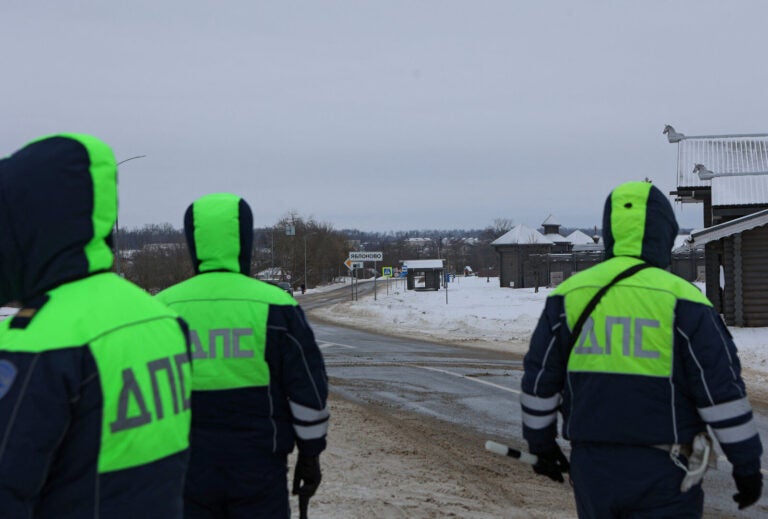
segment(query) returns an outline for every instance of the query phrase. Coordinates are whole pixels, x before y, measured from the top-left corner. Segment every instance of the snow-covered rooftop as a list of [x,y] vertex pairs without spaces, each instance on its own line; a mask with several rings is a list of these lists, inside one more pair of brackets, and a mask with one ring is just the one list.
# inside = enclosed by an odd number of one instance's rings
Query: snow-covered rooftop
[[768,224],[768,210],[764,210],[707,228],[692,232],[690,236],[690,243],[694,246],[700,246],[712,241],[743,232],[754,228],[763,226]]
[[583,232],[579,230],[575,230],[570,234],[565,239],[575,245],[594,244],[594,240]]
[[554,243],[572,243],[567,238],[557,233],[547,233],[543,235]]
[[561,225],[558,221],[554,216],[554,215],[550,214],[545,220],[542,224],[542,226],[548,226],[550,225],[555,226],[559,226]]
[[402,265],[410,270],[425,269],[443,269],[443,259],[420,259],[418,260],[404,260]]
[[522,245],[549,244],[552,245],[554,242],[537,231],[528,227],[523,224],[519,224],[503,235],[492,242],[491,245],[513,245],[517,244]]

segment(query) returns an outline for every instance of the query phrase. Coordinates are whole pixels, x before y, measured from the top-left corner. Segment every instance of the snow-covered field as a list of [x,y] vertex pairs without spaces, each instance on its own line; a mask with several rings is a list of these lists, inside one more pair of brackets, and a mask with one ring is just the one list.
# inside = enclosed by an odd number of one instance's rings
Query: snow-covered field
[[[517,353],[525,353],[529,339],[543,308],[546,297],[552,291],[548,288],[532,289],[518,289],[500,288],[498,278],[472,277],[457,277],[448,286],[448,290],[432,291],[406,291],[403,280],[378,281],[376,298],[371,296],[314,310],[310,314],[333,322],[418,337],[428,337],[449,342],[479,346]],[[730,327],[743,365],[758,376],[756,382],[768,381],[768,328],[744,328]],[[697,284],[702,291],[704,284]],[[301,302],[300,293],[296,298]]]

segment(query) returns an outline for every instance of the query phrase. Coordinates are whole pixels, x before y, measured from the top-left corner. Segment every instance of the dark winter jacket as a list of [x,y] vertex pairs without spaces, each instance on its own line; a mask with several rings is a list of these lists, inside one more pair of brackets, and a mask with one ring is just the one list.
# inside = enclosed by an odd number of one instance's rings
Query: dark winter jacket
[[[548,298],[524,362],[525,371],[522,383],[523,432],[533,451],[545,449],[555,441],[558,409],[563,415],[563,436],[572,441],[640,445],[688,443],[709,424],[726,455],[739,473],[758,472],[762,447],[740,372],[739,359],[730,334],[706,297],[693,285],[665,270],[671,260],[671,249],[678,229],[671,206],[660,190],[645,182],[630,182],[615,189],[606,201],[603,224],[607,261],[565,280]],[[611,287],[588,317],[571,350],[572,330],[593,295],[621,272],[644,261],[651,265]]]
[[65,134],[36,141],[0,162],[0,299],[21,301],[23,309],[0,324],[0,518],[181,517],[183,483],[186,466],[190,420],[189,401],[190,363],[185,332],[176,315],[139,288],[110,272],[113,259],[109,241],[116,216],[116,163],[110,148],[102,142],[87,135]]
[[194,456],[200,455],[211,462],[220,464],[235,463],[253,456],[286,455],[297,442],[300,453],[317,455],[324,449],[329,414],[326,406],[327,380],[323,359],[305,316],[293,297],[278,287],[249,277],[252,237],[252,218],[250,209],[244,200],[229,194],[213,194],[201,198],[191,205],[185,214],[185,229],[196,275],[160,293],[157,297],[176,311],[189,323],[194,361],[192,401],[193,416],[191,445]]

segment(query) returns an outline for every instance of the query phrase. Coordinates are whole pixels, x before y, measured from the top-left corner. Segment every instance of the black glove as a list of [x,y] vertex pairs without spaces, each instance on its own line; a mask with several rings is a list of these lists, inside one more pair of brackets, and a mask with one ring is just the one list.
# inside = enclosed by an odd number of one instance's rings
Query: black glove
[[319,460],[319,456],[307,456],[299,453],[294,472],[292,494],[307,498],[312,497],[315,493],[320,484],[322,477]]
[[538,474],[545,475],[554,481],[564,483],[563,473],[569,472],[570,466],[569,462],[558,445],[554,443],[554,446],[540,452],[536,453],[538,459],[537,463],[533,465],[533,470]]
[[738,508],[741,510],[755,503],[761,497],[762,483],[762,475],[760,472],[742,476],[733,474],[733,476],[738,492],[733,495],[733,500],[739,504]]

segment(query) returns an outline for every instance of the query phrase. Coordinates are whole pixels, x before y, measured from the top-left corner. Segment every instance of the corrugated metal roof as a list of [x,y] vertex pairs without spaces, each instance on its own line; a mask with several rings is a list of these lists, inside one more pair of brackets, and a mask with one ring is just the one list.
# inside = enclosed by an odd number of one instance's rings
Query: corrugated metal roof
[[712,196],[712,205],[715,207],[720,206],[749,205],[764,204],[768,203],[768,175],[747,175],[749,176],[729,177],[716,177],[711,180],[712,186],[711,192]]
[[492,242],[491,245],[511,245],[518,244],[523,245],[546,244],[552,245],[553,242],[537,231],[528,227],[523,224],[519,224],[511,230],[506,233]]
[[[677,175],[677,188],[691,188],[711,186],[712,200],[713,206],[723,206],[761,204],[768,203],[768,175],[746,175],[750,173],[768,171],[768,133],[748,135],[697,136],[685,137],[678,142]],[[709,180],[702,180],[693,171],[696,164],[702,164],[715,173],[724,175],[733,174],[733,177],[719,176]]]
[[768,171],[768,134],[766,135],[738,136],[712,136],[686,137],[678,143],[677,180],[678,187],[688,187],[709,186],[711,181],[701,180],[693,171],[695,164],[703,164],[711,171],[724,174],[738,174],[759,171]]
[[725,237],[768,224],[768,210],[763,210],[752,214],[704,229],[692,232],[690,238],[690,246],[696,246],[705,244],[711,241],[715,241]]

